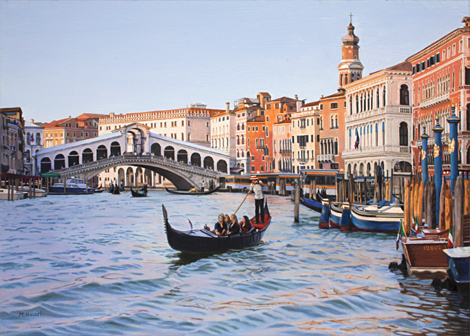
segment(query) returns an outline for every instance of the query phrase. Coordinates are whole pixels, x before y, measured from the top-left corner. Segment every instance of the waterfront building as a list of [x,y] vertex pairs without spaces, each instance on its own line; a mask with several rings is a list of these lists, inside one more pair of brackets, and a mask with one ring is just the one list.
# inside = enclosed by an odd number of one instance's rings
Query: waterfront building
[[24,129],[25,135],[25,142],[24,161],[25,175],[40,175],[40,167],[36,160],[35,154],[43,148],[43,129],[40,123],[35,123],[33,118],[31,121],[25,121],[25,125]]
[[266,102],[270,101],[271,97],[269,93],[265,92],[261,92],[257,94],[257,98],[246,98],[237,99],[234,103],[234,110],[232,111],[236,117],[236,128],[235,132],[236,140],[236,167],[232,168],[232,173],[243,174],[247,174],[251,173],[251,161],[252,157],[256,157],[256,155],[250,155],[249,146],[249,137],[252,133],[248,133],[248,129],[247,125],[248,121],[259,116],[264,115],[264,107]]
[[[226,110],[223,112],[215,112],[211,117],[211,147],[220,150],[229,154],[230,160],[230,167],[236,167],[236,156],[240,156],[238,152],[236,154],[236,143],[240,143],[240,137],[235,137],[235,133],[236,128],[240,128],[239,124],[236,125],[236,114],[230,111],[229,103],[227,101],[226,106]],[[241,135],[242,138],[244,142],[244,135]],[[244,130],[244,123],[243,128]]]
[[0,108],[0,138],[1,142],[0,147],[0,155],[2,167],[2,172],[16,174],[24,174],[24,160],[23,158],[25,146],[24,135],[24,122],[22,109],[19,107],[14,107],[12,108]]
[[265,138],[266,137],[265,116],[261,115],[253,118],[247,121],[247,156],[250,156],[249,162],[250,164],[250,173],[263,173],[268,171],[268,164],[265,158],[269,155],[266,151],[266,147]]
[[301,169],[314,169],[319,168],[315,158],[320,149],[320,126],[319,101],[306,104],[302,106],[299,113],[296,113],[291,116],[292,144],[291,150],[292,172],[299,173]]
[[456,114],[460,119],[458,126],[458,154],[459,170],[470,172],[470,17],[463,17],[464,27],[458,28],[406,59],[412,64],[413,92],[413,162],[415,171],[421,172],[422,150],[421,136],[423,132],[422,126],[426,124],[426,133],[430,136],[428,141],[428,155],[429,173],[434,175],[434,133],[432,129],[435,124],[435,119],[438,115],[440,124],[444,129],[442,137],[443,169],[445,173],[450,171],[450,155],[448,147],[449,135],[449,124],[446,119],[451,115],[451,108],[454,103]]
[[70,117],[53,121],[42,125],[44,138],[43,142],[44,148],[48,148],[59,145],[89,139],[98,136],[98,122],[100,117],[105,116],[101,114],[84,113],[76,117]]
[[[140,127],[146,127],[151,132],[159,135],[178,140],[192,143],[206,147],[210,147],[211,117],[217,113],[221,114],[226,112],[226,110],[220,109],[208,109],[205,104],[195,103],[186,108],[122,114],[117,115],[114,113],[104,116],[99,119],[99,135],[107,134],[133,123],[138,123]],[[110,182],[117,183],[127,183],[127,186],[138,186],[148,182],[150,186],[162,186],[164,183],[164,178],[150,170],[138,167],[128,166],[120,166],[105,171],[99,175],[99,183],[107,186]],[[128,137],[133,137],[132,141],[127,142],[135,147],[125,149],[125,153],[134,153],[145,154],[143,148],[139,145],[141,136],[138,132],[134,134],[128,133]],[[131,178],[125,179],[119,177],[119,171],[124,171]],[[163,154],[155,149],[151,149],[152,154],[160,156]],[[177,158],[176,153],[172,153],[172,157]]]
[[273,144],[273,172],[275,173],[284,172],[288,173],[292,172],[292,142],[291,137],[292,127],[290,118],[286,118],[279,122],[273,124],[272,132]]
[[319,101],[320,125],[320,152],[316,158],[318,162],[318,168],[331,169],[339,169],[340,172],[344,172],[344,161],[342,155],[344,148],[345,131],[344,120],[346,109],[345,90],[345,86],[362,78],[363,66],[359,58],[359,39],[354,32],[355,28],[351,21],[347,28],[348,33],[342,38],[342,59],[338,66],[339,76],[339,82],[338,92],[327,96],[322,96]]
[[412,72],[411,62],[403,62],[394,66],[378,71],[344,86],[346,90],[346,111],[345,122],[346,136],[342,156],[347,174],[351,173],[355,176],[368,176],[375,175],[375,168],[380,165],[384,171],[411,171],[411,163],[410,136],[412,128],[410,92],[412,84],[411,76]]
[[264,150],[265,154],[263,159],[266,169],[265,171],[271,173],[275,171],[276,162],[273,153],[274,142],[273,131],[274,125],[286,121],[291,122],[291,117],[299,111],[305,100],[299,100],[296,94],[294,99],[289,97],[282,97],[277,99],[266,101],[262,105],[264,108],[265,121],[264,144]]

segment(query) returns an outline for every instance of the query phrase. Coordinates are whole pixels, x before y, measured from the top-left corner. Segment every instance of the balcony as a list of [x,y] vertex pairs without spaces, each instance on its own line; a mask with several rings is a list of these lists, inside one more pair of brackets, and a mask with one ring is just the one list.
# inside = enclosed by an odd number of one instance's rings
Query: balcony
[[318,162],[335,162],[334,157],[336,155],[332,154],[323,154],[321,155],[317,155],[317,158]]
[[435,96],[424,100],[419,103],[419,107],[423,109],[426,108],[430,107],[437,104],[450,100],[450,92],[449,91],[436,95]]
[[362,120],[369,118],[374,118],[372,117],[380,116],[387,113],[393,114],[393,113],[397,114],[401,113],[402,114],[409,114],[411,118],[412,111],[411,107],[393,106],[386,106],[377,108],[370,110],[357,113],[350,115],[345,116],[345,122],[350,122]]

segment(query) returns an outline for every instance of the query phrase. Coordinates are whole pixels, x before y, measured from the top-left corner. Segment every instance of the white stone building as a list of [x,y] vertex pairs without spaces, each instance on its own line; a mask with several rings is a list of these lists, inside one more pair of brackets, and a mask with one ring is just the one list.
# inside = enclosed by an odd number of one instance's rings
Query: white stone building
[[35,124],[33,119],[29,122],[25,120],[25,128],[24,126],[25,137],[24,165],[26,175],[36,175],[40,174],[40,168],[36,159],[36,153],[43,148],[43,129],[40,125]]
[[343,153],[346,174],[351,173],[356,176],[374,176],[375,167],[379,166],[390,175],[391,168],[400,171],[411,169],[411,150],[410,146],[412,125],[411,88],[412,81],[411,77],[412,71],[411,63],[405,62],[371,74],[345,86],[346,91],[345,140],[345,149]]
[[235,134],[236,130],[236,114],[230,111],[229,107],[229,103],[226,103],[226,111],[222,112],[216,112],[212,115],[211,120],[211,147],[219,150],[229,154],[230,160],[230,167],[234,167],[236,164],[236,138]]

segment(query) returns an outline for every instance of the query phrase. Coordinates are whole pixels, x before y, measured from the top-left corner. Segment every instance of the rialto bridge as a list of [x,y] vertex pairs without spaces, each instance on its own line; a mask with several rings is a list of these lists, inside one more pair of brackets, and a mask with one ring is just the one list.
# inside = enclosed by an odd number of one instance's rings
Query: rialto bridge
[[[217,178],[228,172],[230,159],[228,154],[214,149],[187,142],[164,137],[150,132],[150,128],[142,124],[134,123],[95,138],[94,138],[43,149],[36,154],[36,159],[42,173],[53,171],[65,179],[73,176],[87,180],[103,172],[115,167],[117,168],[117,180],[127,185],[137,185],[139,169],[142,173],[142,168],[157,173],[170,181],[179,189],[188,189],[192,186],[200,187],[204,179],[206,186],[217,184]],[[132,166],[136,169],[123,169],[122,166]]]

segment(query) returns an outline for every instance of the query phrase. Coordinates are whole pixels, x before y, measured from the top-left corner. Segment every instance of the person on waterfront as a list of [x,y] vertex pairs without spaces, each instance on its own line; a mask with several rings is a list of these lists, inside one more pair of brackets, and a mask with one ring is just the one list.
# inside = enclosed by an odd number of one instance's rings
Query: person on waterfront
[[215,225],[214,232],[219,236],[225,235],[227,230],[227,225],[224,220],[224,215],[222,212],[218,217],[218,221]]
[[255,195],[255,212],[256,224],[259,224],[264,222],[264,203],[263,184],[256,176],[252,176],[251,179],[252,183],[250,187],[248,194],[254,193]]
[[235,235],[240,233],[240,226],[238,222],[237,216],[234,214],[233,213],[230,217],[230,223],[227,230],[227,235]]
[[247,232],[251,230],[251,227],[252,229],[250,218],[249,220],[248,216],[244,215],[242,220],[241,220],[239,224],[240,224],[240,229],[241,227],[242,232]]
[[205,186],[205,181],[204,180],[202,181],[201,192],[204,192]]

